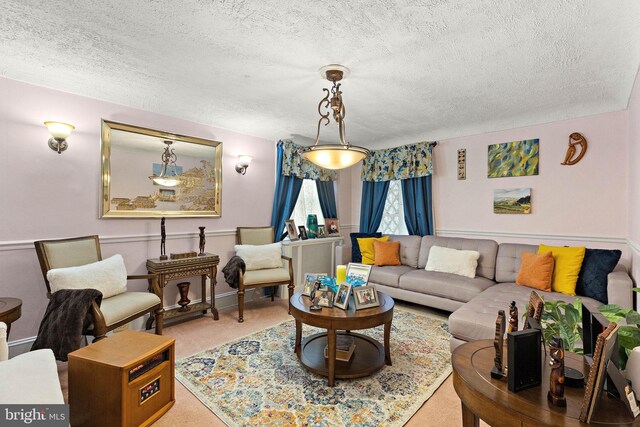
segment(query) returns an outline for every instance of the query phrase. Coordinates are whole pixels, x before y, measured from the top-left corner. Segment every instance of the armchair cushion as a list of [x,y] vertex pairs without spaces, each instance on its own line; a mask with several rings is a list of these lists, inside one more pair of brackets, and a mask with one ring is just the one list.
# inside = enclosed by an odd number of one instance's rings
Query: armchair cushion
[[245,262],[247,271],[277,268],[282,266],[282,255],[281,242],[276,243],[259,245],[235,245],[236,255],[240,257]]
[[134,313],[139,312],[145,312],[156,306],[161,302],[159,297],[153,293],[141,292],[125,292],[107,299],[103,299],[100,308],[105,320],[107,327],[125,319],[129,317]]
[[289,270],[281,267],[281,268],[270,269],[266,269],[250,271],[246,271],[243,277],[243,285],[252,285],[264,283],[273,283],[289,281],[291,278],[289,274]]
[[104,260],[80,266],[51,269],[47,273],[47,278],[50,284],[52,293],[62,289],[85,289],[90,288],[99,290],[105,299],[117,295],[126,291],[127,274],[123,259],[121,255],[115,255]]
[[5,404],[65,404],[59,380],[56,362],[52,350],[48,349],[41,349],[22,354],[6,361],[0,362],[0,385],[0,403]]

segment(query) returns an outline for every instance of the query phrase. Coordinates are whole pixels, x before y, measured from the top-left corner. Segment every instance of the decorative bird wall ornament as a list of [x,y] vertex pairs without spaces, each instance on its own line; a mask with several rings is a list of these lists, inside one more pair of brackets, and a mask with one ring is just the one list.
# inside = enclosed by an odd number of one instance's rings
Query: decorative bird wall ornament
[[[569,147],[566,154],[564,162],[561,163],[561,165],[574,165],[580,161],[586,153],[587,149],[587,141],[581,133],[573,132],[569,137],[569,141],[568,143]],[[577,151],[577,146],[581,146],[581,150],[575,159],[573,159]]]

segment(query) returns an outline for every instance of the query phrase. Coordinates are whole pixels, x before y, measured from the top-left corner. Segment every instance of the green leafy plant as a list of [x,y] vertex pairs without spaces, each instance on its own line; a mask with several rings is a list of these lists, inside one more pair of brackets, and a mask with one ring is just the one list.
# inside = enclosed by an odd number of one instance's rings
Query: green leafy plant
[[[624,320],[627,324],[618,327],[618,342],[620,353],[621,370],[626,367],[626,363],[631,352],[635,347],[640,346],[640,313],[630,308],[623,308],[614,304],[607,304],[599,307],[599,310],[609,321],[618,323]],[[633,288],[634,292],[639,292],[640,288]]]
[[583,349],[575,347],[577,343],[581,343],[582,337],[581,303],[581,298],[576,298],[571,304],[561,300],[555,301],[544,301],[544,309],[541,319],[541,325],[543,329],[543,338],[548,346],[551,340],[555,335],[563,339],[565,350],[579,354],[583,354]]

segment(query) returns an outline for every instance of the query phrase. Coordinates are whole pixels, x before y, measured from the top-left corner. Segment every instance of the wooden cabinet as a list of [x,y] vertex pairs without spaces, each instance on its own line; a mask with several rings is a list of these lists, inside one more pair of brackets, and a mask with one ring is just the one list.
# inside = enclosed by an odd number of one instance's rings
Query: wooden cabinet
[[[283,254],[292,258],[294,274],[294,284],[296,292],[300,292],[303,286],[305,273],[324,273],[335,277],[335,249],[337,244],[342,244],[343,240],[342,237],[328,237],[326,238],[320,238],[304,240],[290,241],[286,240],[282,242],[283,248]],[[280,296],[287,295],[286,290],[281,290]]]
[[154,334],[125,330],[69,354],[68,370],[70,417],[72,426],[112,427],[117,426],[146,426],[153,423],[175,404],[174,365],[174,339]]

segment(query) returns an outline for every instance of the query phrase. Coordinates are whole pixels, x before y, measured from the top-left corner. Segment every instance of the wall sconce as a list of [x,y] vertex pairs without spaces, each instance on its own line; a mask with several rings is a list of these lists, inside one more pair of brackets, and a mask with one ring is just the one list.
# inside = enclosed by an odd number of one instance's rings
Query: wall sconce
[[74,126],[66,123],[51,121],[47,121],[43,123],[48,129],[53,138],[49,138],[48,144],[50,148],[60,154],[68,148],[68,144],[66,140],[75,128]]
[[236,172],[243,175],[245,174],[248,167],[251,163],[252,159],[252,157],[248,155],[239,155],[238,158],[239,160],[235,167]]

